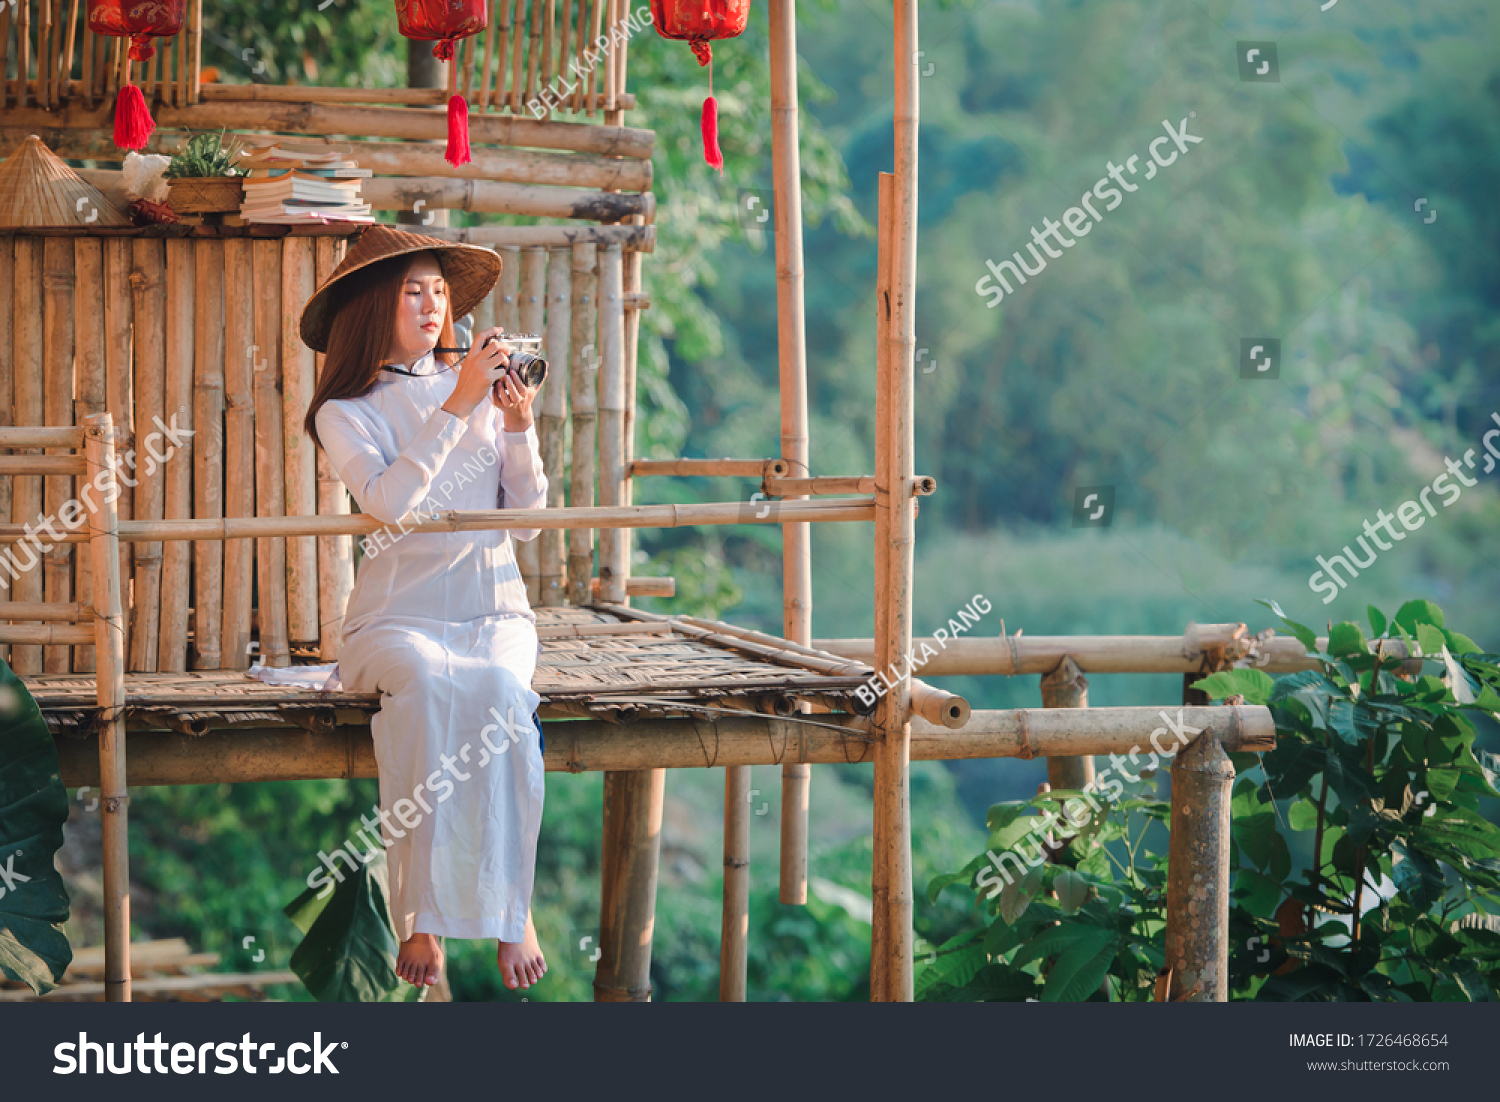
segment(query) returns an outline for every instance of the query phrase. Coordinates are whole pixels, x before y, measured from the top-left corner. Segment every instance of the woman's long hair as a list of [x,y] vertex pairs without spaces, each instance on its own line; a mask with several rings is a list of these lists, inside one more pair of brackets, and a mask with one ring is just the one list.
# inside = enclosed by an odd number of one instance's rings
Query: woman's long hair
[[[329,400],[363,396],[371,391],[378,380],[394,337],[401,292],[409,266],[421,256],[433,256],[442,268],[442,254],[432,251],[394,256],[366,266],[341,279],[334,293],[333,312],[327,351],[318,383],[304,420],[304,429],[320,447],[315,418],[322,405]],[[437,344],[441,347],[454,348],[456,339],[453,325],[451,288],[447,288],[449,297]],[[457,353],[441,353],[435,358],[453,367],[462,357]]]

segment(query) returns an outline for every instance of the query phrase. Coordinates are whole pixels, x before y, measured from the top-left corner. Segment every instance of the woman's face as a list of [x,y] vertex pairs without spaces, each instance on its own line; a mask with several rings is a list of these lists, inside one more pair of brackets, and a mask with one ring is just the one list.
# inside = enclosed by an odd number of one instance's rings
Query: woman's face
[[394,342],[390,358],[396,362],[409,363],[431,351],[438,343],[442,323],[448,311],[448,288],[439,263],[429,254],[418,254],[408,267],[399,297]]

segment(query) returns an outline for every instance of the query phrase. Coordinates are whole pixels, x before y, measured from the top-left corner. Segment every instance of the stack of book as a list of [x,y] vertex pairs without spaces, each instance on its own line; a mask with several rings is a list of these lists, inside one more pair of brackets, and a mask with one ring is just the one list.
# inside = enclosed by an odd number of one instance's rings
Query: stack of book
[[369,169],[359,169],[354,161],[343,159],[343,153],[316,148],[301,148],[279,141],[243,147],[237,165],[246,172],[240,216],[244,223],[274,223],[283,224],[374,223],[370,205],[360,200],[360,179],[372,175]]

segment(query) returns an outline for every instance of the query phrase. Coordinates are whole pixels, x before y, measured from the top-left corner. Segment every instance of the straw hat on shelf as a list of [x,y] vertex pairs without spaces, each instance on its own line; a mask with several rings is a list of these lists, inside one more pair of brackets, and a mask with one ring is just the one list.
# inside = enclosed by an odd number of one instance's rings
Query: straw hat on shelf
[[49,227],[131,226],[131,220],[106,199],[102,192],[85,181],[35,135],[30,135],[0,166],[0,227]]

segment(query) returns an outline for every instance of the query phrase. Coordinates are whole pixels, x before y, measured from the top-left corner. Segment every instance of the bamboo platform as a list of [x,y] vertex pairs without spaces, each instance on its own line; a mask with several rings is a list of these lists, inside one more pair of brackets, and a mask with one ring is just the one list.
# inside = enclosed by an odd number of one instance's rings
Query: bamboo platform
[[[726,711],[789,715],[803,704],[820,711],[856,711],[854,691],[874,673],[866,664],[825,655],[821,659],[691,623],[629,609],[553,607],[536,609],[542,654],[532,686],[543,699],[539,712],[542,719],[576,717],[623,721],[653,717],[703,717]],[[364,722],[380,707],[380,695],[338,691],[326,693],[266,683],[233,669],[126,674],[126,728],[130,731],[163,730],[198,736],[213,730],[258,729],[280,726],[317,731]],[[29,675],[23,678],[55,736],[84,736],[94,732],[98,712],[96,683],[92,673]]]

